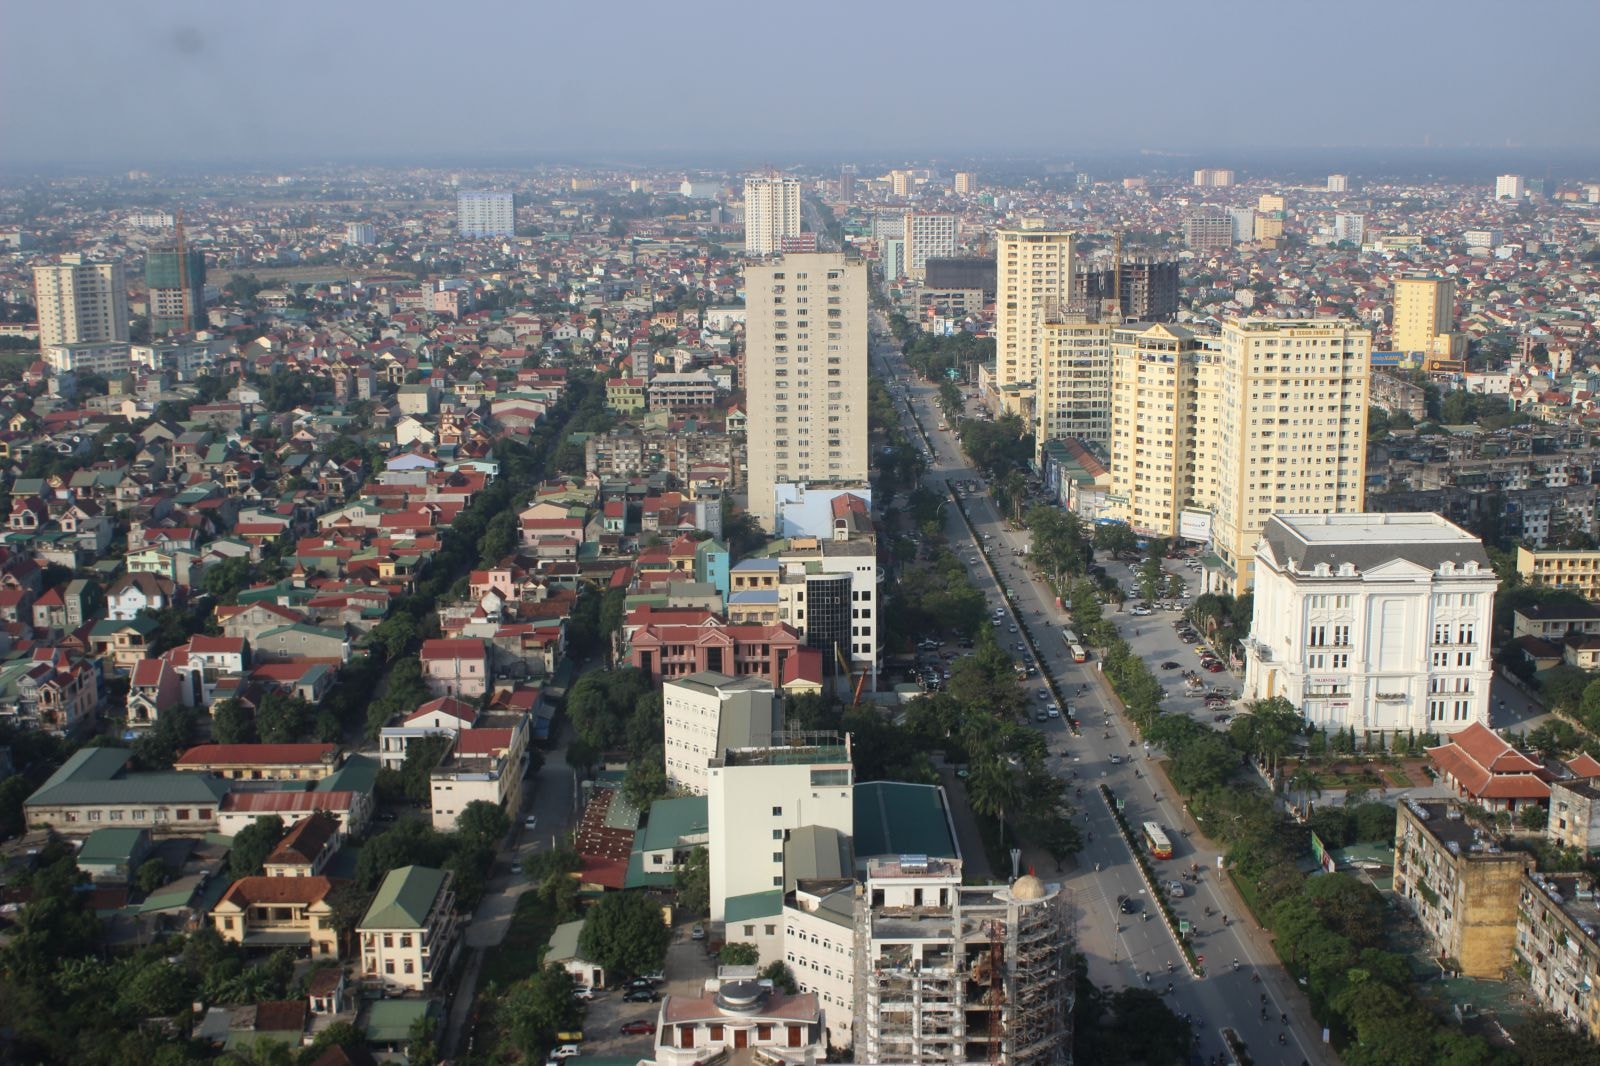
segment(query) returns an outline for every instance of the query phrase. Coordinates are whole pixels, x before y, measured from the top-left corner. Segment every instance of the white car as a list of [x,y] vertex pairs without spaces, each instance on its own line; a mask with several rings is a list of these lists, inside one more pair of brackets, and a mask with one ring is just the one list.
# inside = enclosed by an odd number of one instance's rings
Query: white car
[[525,830],[535,830],[537,827],[537,815],[530,815],[525,818],[523,825]]

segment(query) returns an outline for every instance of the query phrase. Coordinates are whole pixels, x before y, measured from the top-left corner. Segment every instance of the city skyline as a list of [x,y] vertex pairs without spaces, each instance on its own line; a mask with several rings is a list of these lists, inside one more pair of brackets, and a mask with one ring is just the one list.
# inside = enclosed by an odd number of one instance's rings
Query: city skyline
[[[1487,4],[1345,5],[1335,23],[1324,10],[1240,2],[1227,10],[1159,2],[1139,23],[1159,31],[1136,41],[1110,11],[1061,12],[1015,2],[985,9],[984,20],[996,43],[963,56],[958,11],[865,7],[820,3],[783,46],[804,62],[772,63],[769,16],[719,0],[683,8],[633,10],[627,35],[601,39],[580,9],[517,10],[470,4],[457,21],[489,30],[487,40],[528,43],[527,53],[493,57],[417,30],[405,7],[352,4],[326,9],[291,3],[270,23],[231,9],[172,3],[154,12],[105,4],[12,6],[3,22],[14,40],[74,40],[75,77],[60,78],[51,48],[26,49],[0,75],[0,131],[11,164],[305,162],[455,155],[466,166],[484,158],[637,157],[700,153],[757,162],[763,152],[793,158],[826,153],[1178,153],[1194,159],[1237,151],[1281,148],[1470,146],[1589,153],[1600,151],[1600,117],[1560,102],[1600,99],[1600,75],[1582,52],[1600,19],[1592,5],[1557,2],[1539,19],[1508,19]],[[1500,55],[1539,54],[1538,108],[1519,93],[1444,95],[1432,80],[1390,78],[1375,59],[1335,62],[1322,86],[1303,85],[1305,49],[1364,25],[1380,25],[1388,41],[1425,40],[1439,53],[1469,55],[1492,39]],[[844,41],[896,40],[900,55],[950,53],[950,74],[919,79],[897,64],[874,64]],[[1062,92],[1051,56],[1071,54],[1076,86],[1121,83],[1112,108]],[[155,120],[158,98],[185,100],[183,122]],[[1222,41],[1210,62],[1195,64],[1195,40]],[[1137,42],[1140,79],[1129,79],[1124,62]],[[1129,46],[1074,48],[1072,41],[1120,41]],[[916,98],[937,94],[939,108],[916,107]]]

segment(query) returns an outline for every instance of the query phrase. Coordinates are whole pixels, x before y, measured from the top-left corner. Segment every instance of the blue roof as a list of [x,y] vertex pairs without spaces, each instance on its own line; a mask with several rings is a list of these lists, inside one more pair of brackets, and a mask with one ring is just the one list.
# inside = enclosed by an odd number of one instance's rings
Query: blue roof
[[736,572],[746,570],[778,570],[780,566],[779,560],[767,558],[748,558],[734,565],[733,570]]
[[779,602],[779,595],[776,589],[769,590],[739,590],[731,592],[728,599],[729,605],[740,604],[775,604]]

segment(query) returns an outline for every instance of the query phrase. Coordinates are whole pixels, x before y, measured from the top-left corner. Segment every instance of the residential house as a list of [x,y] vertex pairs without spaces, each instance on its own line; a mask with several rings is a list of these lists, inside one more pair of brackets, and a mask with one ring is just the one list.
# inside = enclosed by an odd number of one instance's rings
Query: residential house
[[59,736],[77,735],[90,723],[101,702],[99,675],[91,663],[62,649],[39,647],[29,656],[0,664],[0,720],[24,729],[36,729]]
[[314,626],[302,623],[281,626],[258,633],[251,641],[251,647],[258,661],[268,661],[304,658],[335,659],[342,663],[349,660],[351,648],[349,635],[344,629]]
[[251,948],[276,950],[285,946],[305,945],[313,957],[336,958],[339,953],[338,935],[334,927],[333,910],[327,899],[335,886],[327,876],[285,877],[251,876],[238,879],[227,889],[212,911],[212,925],[223,939]]
[[108,619],[95,624],[89,632],[89,644],[92,651],[110,671],[119,674],[129,674],[147,655],[150,642],[159,627],[155,620],[146,615],[124,620]]
[[399,989],[420,993],[432,990],[436,977],[447,969],[456,946],[457,918],[451,873],[412,864],[388,872],[356,930],[362,958],[361,972],[366,979]]
[[579,943],[585,921],[580,919],[559,924],[551,934],[543,962],[547,966],[559,966],[569,974],[577,987],[599,991],[607,988],[606,971],[602,965],[585,958],[580,954]]
[[482,726],[457,733],[449,750],[430,774],[432,825],[443,832],[453,830],[462,811],[469,803],[480,800],[495,804],[512,817],[519,810],[530,722],[523,716],[509,727],[497,728]]
[[424,679],[430,690],[440,696],[455,696],[467,699],[476,699],[488,693],[491,678],[488,653],[483,640],[465,639],[431,639],[423,642],[420,655]]
[[139,572],[122,574],[106,591],[108,617],[116,622],[134,620],[144,610],[160,611],[175,605],[177,601],[177,585],[172,579],[152,573]]
[[422,736],[441,735],[453,737],[463,730],[472,728],[479,716],[476,706],[451,697],[442,697],[423,704],[396,725],[386,725],[381,731],[379,741],[379,757],[384,768],[399,769],[403,764],[410,741]]
[[307,877],[319,875],[338,849],[343,838],[338,821],[325,813],[315,812],[293,824],[264,862],[264,874],[270,877]]
[[183,679],[165,658],[141,659],[133,668],[127,700],[127,723],[130,728],[139,729],[155,725],[164,713],[184,704],[185,690]]

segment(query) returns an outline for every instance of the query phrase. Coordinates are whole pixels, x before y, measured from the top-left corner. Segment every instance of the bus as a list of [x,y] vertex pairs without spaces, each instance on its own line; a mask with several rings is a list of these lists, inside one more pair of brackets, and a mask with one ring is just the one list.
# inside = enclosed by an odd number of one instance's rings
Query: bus
[[1069,645],[1069,653],[1074,663],[1085,663],[1087,660],[1087,653],[1081,644],[1075,643]]
[[1142,826],[1145,843],[1150,854],[1154,858],[1163,860],[1172,858],[1173,853],[1171,843],[1160,826],[1154,822],[1146,821]]
[[1079,639],[1074,630],[1068,627],[1064,627],[1061,632],[1064,643],[1069,646],[1076,645],[1080,643]]

